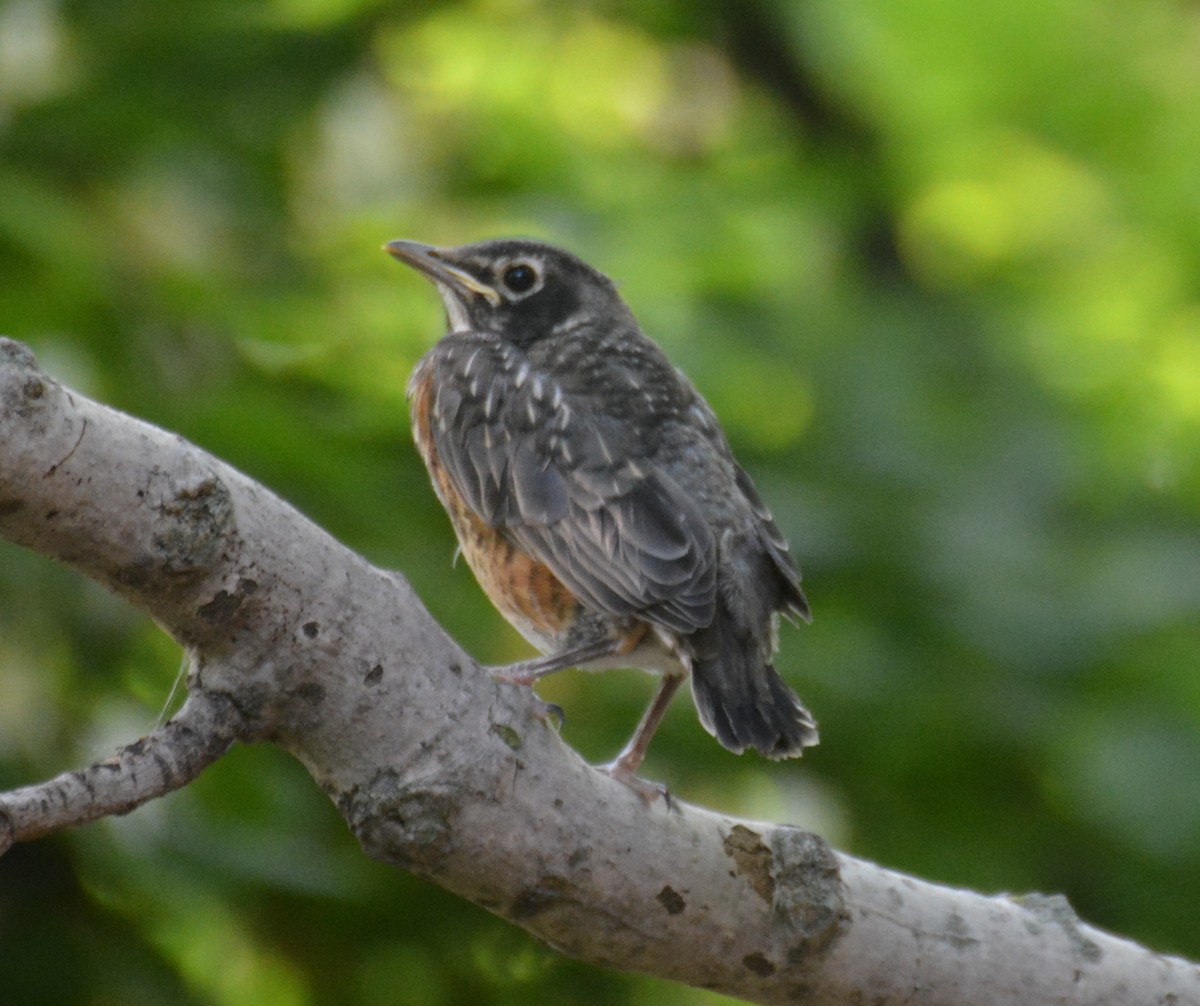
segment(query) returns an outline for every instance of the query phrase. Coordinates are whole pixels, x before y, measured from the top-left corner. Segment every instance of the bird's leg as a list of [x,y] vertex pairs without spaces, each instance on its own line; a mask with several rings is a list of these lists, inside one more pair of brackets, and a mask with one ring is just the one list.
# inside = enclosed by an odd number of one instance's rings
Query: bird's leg
[[665,786],[638,778],[636,774],[641,765],[649,745],[675,693],[684,679],[684,674],[667,674],[630,740],[614,761],[599,767],[601,771],[622,782],[635,791],[649,805],[659,798],[663,798],[670,807],[670,798]]
[[[540,679],[556,672],[621,652],[621,640],[601,640],[586,644],[565,652],[500,666],[485,666],[484,668],[495,680],[516,685],[531,686]],[[541,718],[556,720],[560,730],[565,718],[562,708],[556,704],[544,702],[534,696],[541,705]]]
[[501,666],[488,666],[483,668],[496,680],[519,685],[531,685],[542,678],[565,669],[579,666],[623,651],[622,640],[605,639],[588,643],[564,652]]

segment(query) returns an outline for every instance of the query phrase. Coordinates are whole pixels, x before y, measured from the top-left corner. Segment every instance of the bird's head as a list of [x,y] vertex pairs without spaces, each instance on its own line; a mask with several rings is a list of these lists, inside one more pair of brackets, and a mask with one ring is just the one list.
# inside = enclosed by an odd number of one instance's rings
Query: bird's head
[[595,320],[630,316],[612,281],[573,255],[552,245],[530,240],[498,239],[445,249],[406,240],[389,241],[383,250],[433,280],[441,295],[452,331],[491,332],[521,346]]

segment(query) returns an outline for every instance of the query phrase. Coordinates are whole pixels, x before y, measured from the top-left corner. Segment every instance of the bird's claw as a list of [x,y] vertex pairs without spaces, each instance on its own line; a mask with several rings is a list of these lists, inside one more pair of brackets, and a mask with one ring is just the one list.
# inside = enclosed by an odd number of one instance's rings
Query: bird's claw
[[555,729],[560,731],[565,721],[565,713],[561,706],[541,700],[531,689],[537,677],[526,672],[522,663],[504,666],[487,666],[483,668],[494,680],[506,684],[530,688],[535,705],[535,716],[544,722],[550,722]]
[[673,810],[673,801],[667,786],[661,783],[642,779],[636,775],[634,770],[619,758],[612,762],[598,766],[598,770],[628,787],[640,798],[647,807],[653,806],[661,798],[667,811]]
[[554,729],[561,732],[563,726],[565,722],[565,715],[562,707],[554,703],[547,702],[538,699],[538,707],[535,714],[544,722],[550,722]]

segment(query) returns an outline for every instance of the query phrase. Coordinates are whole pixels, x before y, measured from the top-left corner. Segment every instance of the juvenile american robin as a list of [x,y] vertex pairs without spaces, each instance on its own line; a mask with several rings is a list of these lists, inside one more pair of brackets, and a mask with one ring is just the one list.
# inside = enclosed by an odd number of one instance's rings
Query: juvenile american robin
[[688,676],[702,725],[732,752],[753,748],[772,760],[795,756],[818,741],[816,722],[772,666],[778,615],[808,621],[810,612],[784,538],[745,471],[738,465],[710,405],[644,333],[609,279],[567,251],[529,240],[493,240],[447,249],[397,239],[384,250],[434,281],[444,303],[450,330],[417,364],[408,387],[416,444],[474,575],[493,603],[543,657],[491,670],[501,680],[527,685],[562,668],[634,667],[662,675],[662,684],[627,746],[604,770],[646,795],[654,790],[635,777],[650,741],[680,683]]

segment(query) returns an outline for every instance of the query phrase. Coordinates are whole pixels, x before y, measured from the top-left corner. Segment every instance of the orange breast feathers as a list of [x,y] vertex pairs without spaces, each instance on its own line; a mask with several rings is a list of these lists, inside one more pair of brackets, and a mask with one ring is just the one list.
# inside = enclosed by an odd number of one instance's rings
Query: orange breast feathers
[[464,557],[480,585],[493,604],[520,633],[547,653],[554,648],[553,640],[568,629],[578,609],[578,602],[547,566],[515,547],[500,530],[489,526],[465,503],[438,457],[430,426],[434,393],[428,372],[416,374],[410,390],[414,436],[418,450],[429,472],[438,497],[450,517]]

